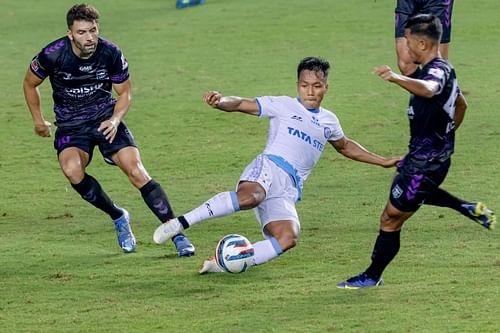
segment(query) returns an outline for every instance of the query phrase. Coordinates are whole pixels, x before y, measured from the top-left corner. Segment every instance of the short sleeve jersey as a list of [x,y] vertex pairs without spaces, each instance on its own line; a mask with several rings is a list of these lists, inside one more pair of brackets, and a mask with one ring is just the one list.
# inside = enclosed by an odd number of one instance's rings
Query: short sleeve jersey
[[256,98],[260,109],[259,113],[259,117],[266,118],[270,118],[270,125],[267,144],[263,154],[270,154],[280,156],[293,166],[304,182],[319,159],[327,141],[335,141],[345,137],[337,116],[333,113],[323,108],[309,110],[304,107],[297,98],[293,98],[286,96],[265,96]]
[[455,126],[453,120],[455,112],[455,103],[460,91],[454,69],[446,60],[439,58],[435,58],[423,67],[419,79],[434,81],[438,83],[438,91],[433,97],[429,98],[420,97],[412,94],[410,98],[409,105],[407,110],[410,124],[410,133],[411,137],[409,147],[409,153],[412,157],[423,160],[432,161],[446,161],[452,154],[454,149],[455,131]]
[[42,80],[49,76],[53,92],[54,110],[58,125],[68,125],[75,126],[100,119],[104,116],[110,116],[116,102],[112,96],[112,84],[124,83],[129,77],[127,61],[118,47],[105,39],[99,38],[95,53],[89,59],[82,59],[76,56],[72,50],[70,41],[68,37],[63,37],[46,46],[33,59],[30,65],[31,71]]

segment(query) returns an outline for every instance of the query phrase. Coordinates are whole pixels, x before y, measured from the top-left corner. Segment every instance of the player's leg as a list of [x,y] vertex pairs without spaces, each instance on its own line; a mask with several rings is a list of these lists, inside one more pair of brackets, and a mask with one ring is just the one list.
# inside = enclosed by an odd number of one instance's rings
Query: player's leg
[[198,207],[183,215],[175,219],[169,221],[156,229],[153,236],[154,241],[159,244],[163,243],[169,236],[176,232],[182,231],[193,225],[212,218],[226,216],[241,210],[251,209],[258,206],[266,197],[266,193],[271,185],[272,168],[276,166],[264,156],[259,154],[245,169],[240,178],[236,192],[221,192],[211,198]]
[[190,227],[203,221],[215,218],[229,215],[241,210],[247,210],[256,207],[265,197],[265,190],[259,183],[249,182],[241,182],[236,192],[221,192],[212,197],[196,208],[183,215],[171,220],[157,228],[153,236],[154,241],[159,244],[163,243],[172,233],[181,232]]
[[[267,236],[264,240],[253,243],[254,253],[253,259],[251,266],[261,265],[270,261],[279,256],[283,253],[296,246],[299,237],[300,227],[296,221],[288,220],[283,220],[279,221],[274,221],[269,223],[265,226],[264,233]],[[210,257],[204,261],[198,272],[202,274],[208,273],[225,272],[217,263],[214,257]]]
[[403,223],[417,211],[427,197],[429,192],[434,189],[443,181],[447,171],[448,165],[443,166],[443,172],[437,177],[431,179],[422,173],[414,173],[415,168],[410,160],[405,159],[398,168],[399,173],[395,177],[392,184],[388,201],[384,210],[380,217],[380,230],[373,249],[371,257],[371,264],[365,271],[338,284],[338,288],[351,289],[355,289],[378,286],[382,284],[382,274],[385,269],[398,253],[400,246],[400,231]]
[[127,211],[115,205],[109,197],[104,191],[96,179],[85,172],[85,168],[91,159],[88,153],[77,147],[68,147],[59,152],[59,163],[64,174],[68,179],[73,187],[81,196],[85,200],[97,208],[108,214],[114,222],[119,245],[125,253],[134,252],[136,245],[135,238],[130,228],[129,219],[129,215]]
[[275,258],[285,252],[296,246],[299,238],[300,230],[300,226],[296,220],[281,220],[279,221],[274,221],[267,224],[264,229],[265,234],[269,236],[265,239],[257,242],[253,244],[255,252],[254,259],[254,265],[261,265]]
[[493,229],[496,222],[496,217],[494,212],[486,207],[485,203],[479,202],[469,202],[456,197],[443,189],[437,188],[431,192],[425,201],[424,204],[442,207],[445,207],[453,209],[489,230]]
[[[166,193],[160,184],[150,177],[143,164],[141,159],[139,150],[133,145],[122,148],[111,156],[112,161],[125,173],[130,181],[141,193],[141,195],[146,204],[159,220],[161,224],[175,217]],[[181,232],[171,237],[172,241],[175,245],[179,256],[191,256],[195,254],[195,248]]]
[[371,256],[371,263],[365,271],[338,284],[337,288],[348,289],[356,289],[370,287],[376,287],[383,284],[381,276],[384,270],[399,252],[400,244],[400,231],[404,222],[414,214],[414,212],[404,212],[394,207],[389,200],[380,218],[380,229]]

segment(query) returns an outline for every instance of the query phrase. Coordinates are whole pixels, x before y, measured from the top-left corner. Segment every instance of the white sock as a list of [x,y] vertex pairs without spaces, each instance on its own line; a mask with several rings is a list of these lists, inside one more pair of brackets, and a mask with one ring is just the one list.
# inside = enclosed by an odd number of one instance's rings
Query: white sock
[[272,237],[268,239],[254,243],[253,245],[254,249],[254,260],[253,265],[259,265],[267,262],[273,259],[278,256],[283,252],[276,238]]
[[240,210],[239,203],[237,197],[236,192],[222,192],[214,196],[197,208],[194,209],[186,214],[183,215],[187,222],[191,226],[205,220],[217,217],[225,216],[231,214]]

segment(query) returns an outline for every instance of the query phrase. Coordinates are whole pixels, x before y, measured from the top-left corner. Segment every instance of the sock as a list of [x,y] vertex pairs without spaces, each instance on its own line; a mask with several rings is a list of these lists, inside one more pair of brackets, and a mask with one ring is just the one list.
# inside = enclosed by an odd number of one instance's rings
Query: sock
[[253,265],[259,265],[267,262],[273,259],[278,256],[283,252],[280,245],[276,238],[272,237],[269,239],[257,242],[253,244],[254,250],[254,260]]
[[415,79],[419,79],[420,76],[422,72],[421,68],[418,65],[416,69],[412,74],[407,75],[409,76],[408,77]]
[[440,188],[435,189],[425,200],[424,204],[442,207],[445,207],[453,209],[468,217],[470,217],[468,210],[461,205],[469,203],[462,200],[452,195],[448,192]]
[[160,184],[159,184],[152,179],[146,184],[140,190],[143,199],[152,212],[157,216],[161,223],[163,223],[175,217],[174,213],[169,202],[166,194]]
[[397,254],[399,250],[400,246],[400,231],[391,232],[387,232],[380,230],[379,234],[375,243],[371,258],[372,260],[371,264],[365,272],[369,277],[378,280],[381,276],[384,270],[387,266]]
[[100,185],[95,178],[85,173],[83,180],[78,184],[70,184],[81,196],[85,200],[94,206],[98,208],[106,213],[114,220],[118,219],[123,215],[123,211],[115,205],[106,193],[105,193]]
[[236,192],[222,192],[214,196],[197,208],[183,215],[187,223],[191,226],[205,220],[217,217],[225,216],[231,214],[240,210],[239,203],[237,197]]

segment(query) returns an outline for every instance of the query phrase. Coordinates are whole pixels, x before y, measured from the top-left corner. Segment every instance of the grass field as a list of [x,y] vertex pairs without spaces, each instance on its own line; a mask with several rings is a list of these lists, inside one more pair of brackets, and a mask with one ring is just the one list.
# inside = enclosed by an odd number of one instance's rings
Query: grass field
[[[139,246],[136,254],[124,255],[117,246],[112,224],[105,215],[81,200],[60,172],[51,140],[35,137],[22,93],[22,79],[31,59],[43,46],[65,33],[65,14],[73,1],[0,0],[0,28],[2,32],[0,122],[0,332],[468,332],[500,332],[500,232],[487,232],[450,210],[424,206],[403,228],[400,254],[384,273],[385,286],[374,290],[350,291],[336,289],[336,283],[366,268],[378,229],[378,217],[386,201],[393,171],[349,161],[328,148],[304,188],[303,201],[298,207],[303,229],[299,246],[272,262],[239,275],[221,274],[200,276],[195,273],[203,259],[211,254],[219,238],[228,233],[242,233],[254,242],[262,236],[251,211],[198,225],[187,233],[198,249],[197,257],[178,259],[172,245],[156,246],[151,237],[158,222],[120,170],[105,165],[97,152],[88,172],[96,177],[115,201],[130,210]],[[408,94],[370,74],[374,66],[385,64],[395,67],[393,16],[395,1],[351,0],[209,0],[205,5],[176,11],[173,0],[123,1],[92,1],[101,12],[101,35],[117,43],[128,58],[134,87],[134,104],[126,119],[140,146],[143,160],[150,174],[165,187],[177,213],[184,213],[219,191],[232,189],[245,165],[264,147],[268,124],[255,118],[213,111],[201,102],[203,92],[213,89],[240,96],[295,94],[296,66],[301,57],[317,54],[332,61],[329,92],[323,105],[337,113],[347,135],[382,155],[402,155],[407,151],[408,127],[405,111]],[[462,197],[485,202],[499,210],[498,187],[500,181],[498,104],[500,92],[498,0],[456,1],[450,58],[471,107],[459,132],[453,166],[443,187]],[[53,121],[49,82],[41,87],[45,117]]]

